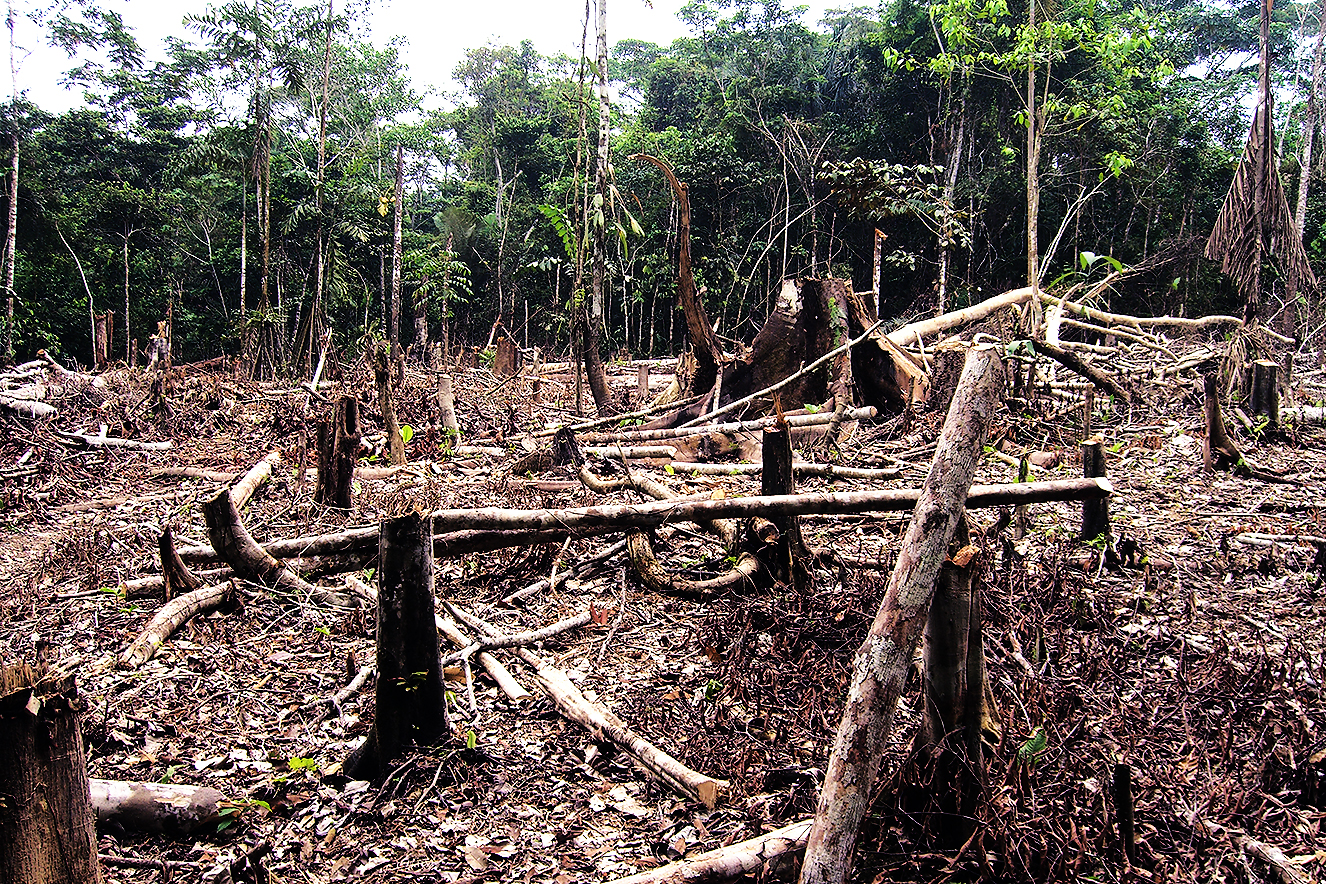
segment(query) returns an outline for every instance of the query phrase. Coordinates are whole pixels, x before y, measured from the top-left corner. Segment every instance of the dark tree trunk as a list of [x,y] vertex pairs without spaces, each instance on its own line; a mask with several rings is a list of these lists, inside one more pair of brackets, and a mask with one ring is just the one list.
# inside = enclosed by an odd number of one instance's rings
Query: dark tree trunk
[[433,545],[430,519],[418,511],[383,522],[380,533],[378,606],[376,639],[378,675],[374,726],[366,743],[345,762],[346,774],[362,779],[381,779],[390,769],[391,762],[410,745],[436,745],[448,732],[444,685],[441,677],[434,609]]
[[98,884],[102,879],[97,857],[95,828],[79,716],[82,706],[72,676],[42,680],[23,663],[0,670],[0,880],[10,884]]
[[[1081,538],[1090,541],[1102,536],[1106,543],[1110,543],[1110,524],[1108,499],[1084,501],[1083,508]],[[1089,478],[1104,478],[1106,474],[1106,461],[1103,441],[1098,440],[1090,440],[1082,443],[1081,449],[1083,469],[1083,476]]]
[[384,432],[387,439],[390,462],[394,465],[403,465],[405,461],[404,440],[395,414],[394,395],[390,357],[390,345],[383,341],[375,349],[375,376],[379,397],[379,404]]
[[[811,579],[807,552],[804,543],[798,515],[772,515],[770,521],[779,530],[771,570],[776,579],[803,592],[809,590]],[[795,493],[792,465],[792,453],[789,428],[785,424],[768,427],[763,431],[762,450],[761,495],[787,495]]]
[[360,430],[357,400],[351,396],[342,396],[324,423],[320,425],[318,434],[319,460],[318,478],[314,500],[331,507],[348,510],[351,505],[353,472],[358,453]]

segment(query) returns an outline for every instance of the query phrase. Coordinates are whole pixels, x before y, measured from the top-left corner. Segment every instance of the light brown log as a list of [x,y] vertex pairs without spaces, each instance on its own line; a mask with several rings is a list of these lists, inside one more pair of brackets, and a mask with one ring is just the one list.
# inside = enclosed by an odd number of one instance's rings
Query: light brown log
[[[1163,316],[1159,317],[1136,317],[1124,314],[1109,313],[1072,302],[1064,302],[1062,308],[1095,321],[1113,325],[1123,325],[1138,328],[1175,328],[1189,330],[1207,329],[1228,325],[1242,325],[1242,320],[1238,317],[1223,315],[1214,315],[1197,318],[1190,318]],[[1043,291],[1039,294],[1043,302],[1050,305],[1060,305],[1060,299]]]
[[697,884],[730,880],[744,876],[761,874],[764,870],[804,848],[813,820],[805,819],[782,827],[754,838],[709,851],[687,859],[624,878],[617,879],[609,884]]
[[62,441],[92,448],[117,448],[129,450],[158,451],[170,450],[173,446],[172,441],[148,442],[121,438],[68,433],[56,430],[56,435]]
[[[587,434],[581,440],[586,442],[605,442],[617,440],[635,442],[653,440],[672,439],[709,433],[730,433],[742,431],[759,431],[775,424],[777,417],[768,417],[755,420],[698,426],[664,428],[649,430],[634,430],[628,429],[613,433],[604,432]],[[831,423],[834,416],[829,410],[816,413],[787,415],[784,422],[791,427],[812,426]],[[874,419],[878,412],[872,407],[846,409],[842,420],[853,421]]]
[[984,344],[971,350],[938,442],[935,457],[903,540],[885,595],[865,641],[857,653],[843,717],[831,752],[801,875],[802,884],[840,884],[848,879],[854,846],[880,766],[899,697],[926,623],[937,576],[960,520],[988,427],[1006,378],[997,348]]
[[120,668],[135,669],[153,657],[166,640],[194,616],[221,607],[235,592],[233,581],[226,582],[200,588],[173,598],[160,608],[137,638],[119,657],[118,664]]
[[702,579],[692,579],[681,577],[667,570],[657,559],[651,542],[645,531],[628,531],[626,545],[631,562],[643,584],[656,592],[691,597],[702,597],[725,590],[750,586],[761,567],[759,560],[749,553],[741,553],[736,562],[722,574],[712,578]]
[[202,827],[216,824],[226,795],[215,789],[203,786],[90,779],[91,805],[99,824],[113,824],[129,832],[159,834],[174,837],[189,836]]
[[[902,468],[864,468],[799,461],[793,461],[792,468],[794,475],[822,477],[830,479],[892,479],[901,478]],[[759,475],[763,469],[762,464],[744,463],[708,463],[672,461],[670,465],[676,474],[723,475]]]
[[[727,790],[728,782],[708,777],[691,770],[669,755],[633,732],[611,711],[587,699],[561,670],[547,664],[536,654],[523,647],[514,651],[527,663],[536,670],[540,683],[563,715],[585,726],[598,739],[610,740],[635,757],[645,769],[673,788],[711,808],[715,807],[719,796]],[[476,630],[491,636],[499,636],[500,632],[485,622],[449,603],[452,613],[460,620]]]
[[237,508],[242,509],[252,495],[270,479],[273,468],[281,461],[281,454],[279,450],[274,450],[256,464],[232,487],[231,492]]
[[101,884],[101,872],[97,859],[94,818],[89,798],[87,770],[79,720],[83,705],[71,675],[41,677],[21,662],[0,669],[0,880],[8,884]]
[[352,600],[305,581],[258,546],[242,523],[229,489],[221,490],[203,504],[202,509],[211,544],[223,561],[245,580],[290,593],[300,599],[310,599],[323,603],[344,607],[352,605]]
[[[759,496],[713,500],[682,499],[630,505],[612,505],[552,510],[528,510],[492,508],[438,510],[433,513],[435,530],[443,532],[466,526],[476,530],[560,530],[570,532],[590,528],[652,528],[680,520],[691,521],[776,515],[840,515],[867,512],[903,511],[914,507],[923,492],[914,489],[851,492],[830,492],[769,497]],[[1111,495],[1112,487],[1106,479],[1067,479],[1003,485],[972,486],[967,505],[972,508],[1087,499]]]
[[455,410],[455,403],[452,378],[450,374],[439,375],[437,392],[438,414],[439,420],[448,435],[447,444],[453,448],[459,444],[460,430]]
[[17,399],[0,393],[0,407],[12,412],[22,417],[37,419],[50,417],[54,417],[58,412],[57,408],[47,403],[25,399]]
[[947,313],[900,327],[886,336],[895,346],[904,347],[912,345],[916,337],[927,338],[975,322],[1005,308],[1025,303],[1031,298],[1032,290],[1029,286],[1009,291],[963,309]]

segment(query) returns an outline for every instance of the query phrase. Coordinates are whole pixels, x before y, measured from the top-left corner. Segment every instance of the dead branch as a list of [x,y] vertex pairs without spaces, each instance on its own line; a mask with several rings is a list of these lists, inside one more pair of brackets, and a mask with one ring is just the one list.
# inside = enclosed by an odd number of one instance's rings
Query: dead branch
[[1038,340],[1033,343],[1037,353],[1046,355],[1070,370],[1089,379],[1097,386],[1126,402],[1131,402],[1131,393],[1112,378],[1065,349],[1047,341]]
[[995,296],[966,308],[906,325],[887,334],[888,340],[897,347],[911,346],[917,336],[924,338],[945,332],[982,319],[1002,309],[1024,303],[1030,299],[1032,292],[1031,287],[1023,287]]
[[[708,777],[691,770],[632,731],[611,711],[586,699],[563,671],[547,664],[537,655],[525,648],[518,648],[514,651],[536,671],[542,686],[565,716],[585,726],[598,739],[610,740],[629,753],[649,772],[686,796],[700,801],[712,810],[721,792],[727,791],[728,783]],[[494,627],[446,602],[454,616],[477,631],[493,636],[501,635]]]
[[[640,441],[679,438],[704,433],[730,433],[742,431],[758,431],[773,425],[777,417],[767,417],[756,420],[707,425],[700,427],[685,427],[638,430],[627,429],[616,433],[597,433],[586,435],[582,441],[591,442],[595,441],[602,442],[617,440],[626,441]],[[786,424],[792,427],[812,426],[832,423],[834,412],[825,411],[816,413],[787,415]],[[868,420],[876,417],[878,412],[872,407],[845,409],[842,419],[847,421]]]
[[592,612],[588,611],[558,621],[540,629],[510,634],[498,637],[488,636],[471,643],[459,650],[448,655],[441,661],[444,666],[469,658],[480,651],[521,646],[537,643],[565,632],[582,627],[592,622]]
[[113,437],[69,433],[57,430],[56,435],[63,443],[92,448],[117,448],[133,450],[156,451],[164,451],[169,450],[174,446],[172,441],[149,442]]
[[[480,650],[478,654],[478,660],[506,696],[514,702],[523,703],[532,695],[515,678],[505,666],[492,653]],[[438,616],[435,621],[439,632],[454,645],[464,648],[473,644],[470,638],[462,632],[450,617],[445,618]]]
[[759,560],[749,553],[742,552],[735,564],[724,573],[713,578],[696,580],[680,577],[670,572],[658,561],[647,533],[635,529],[627,534],[626,547],[632,563],[643,584],[656,592],[693,597],[701,597],[743,585],[750,585],[754,576],[762,568]]
[[804,849],[813,821],[806,818],[754,838],[703,853],[696,856],[611,882],[611,884],[697,884],[701,882],[723,881],[762,873],[773,861]]
[[167,601],[181,595],[201,589],[203,585],[200,579],[190,572],[179,557],[175,547],[172,528],[167,523],[160,534],[158,546],[161,560],[162,574],[162,582],[165,589],[165,597]]
[[222,606],[235,592],[234,581],[226,582],[205,587],[177,596],[165,604],[152,618],[139,636],[121,655],[117,662],[121,669],[135,669],[151,658],[170,636],[196,615]]
[[[435,510],[433,514],[435,530],[451,530],[463,524],[479,530],[559,530],[568,534],[590,529],[652,528],[679,521],[778,515],[841,515],[868,512],[903,511],[914,507],[923,492],[914,489],[832,492],[776,496],[757,496],[711,500],[682,499],[631,505],[610,505],[554,510],[530,510],[493,508]],[[1002,485],[972,486],[967,505],[971,508],[1027,504],[1054,501],[1078,501],[1112,494],[1112,486],[1107,480],[1082,478]]]
[[[901,478],[902,468],[864,468],[798,461],[791,464],[794,475],[822,477],[830,479],[859,479],[872,480]],[[705,475],[759,475],[762,470],[762,464],[744,463],[708,463],[673,461],[670,465],[677,474],[687,473]]]

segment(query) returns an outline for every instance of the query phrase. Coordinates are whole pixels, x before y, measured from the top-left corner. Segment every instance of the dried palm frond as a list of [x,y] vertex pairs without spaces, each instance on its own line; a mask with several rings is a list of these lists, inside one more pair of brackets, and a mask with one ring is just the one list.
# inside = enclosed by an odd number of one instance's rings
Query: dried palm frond
[[1278,173],[1265,104],[1258,107],[1247,143],[1226,198],[1205,248],[1206,257],[1221,262],[1222,271],[1232,279],[1246,300],[1245,323],[1255,319],[1260,302],[1263,268],[1269,267],[1283,279],[1287,290],[1292,293],[1316,288],[1316,280],[1297,232]]

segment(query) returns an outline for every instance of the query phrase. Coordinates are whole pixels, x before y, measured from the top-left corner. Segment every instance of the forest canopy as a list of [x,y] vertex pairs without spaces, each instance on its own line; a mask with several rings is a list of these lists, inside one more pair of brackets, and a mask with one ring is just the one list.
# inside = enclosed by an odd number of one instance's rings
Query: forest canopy
[[[664,47],[635,39],[616,42],[607,71],[614,92],[608,189],[590,199],[598,112],[592,21],[583,57],[543,56],[530,44],[474,47],[457,66],[447,109],[427,111],[401,60],[399,41],[376,46],[361,38],[360,7],[267,0],[218,4],[184,22],[164,61],[151,61],[118,14],[90,3],[44,20],[49,39],[70,53],[69,81],[84,89],[87,106],[56,115],[27,101],[19,88],[1,117],[18,177],[12,276],[13,360],[42,349],[89,364],[94,313],[115,312],[111,357],[124,360],[134,339],[141,348],[170,309],[181,359],[239,353],[247,330],[264,326],[283,341],[282,364],[300,371],[325,329],[344,352],[386,335],[393,273],[401,278],[401,343],[419,338],[485,344],[498,320],[517,341],[565,351],[578,283],[576,247],[589,218],[603,230],[602,349],[646,355],[679,350],[687,331],[677,303],[678,215],[671,187],[639,153],[665,160],[688,190],[695,285],[721,338],[751,340],[784,277],[837,275],[869,291],[876,229],[886,235],[879,289],[881,313],[900,317],[965,305],[1028,281],[1028,216],[1040,239],[1032,261],[1043,287],[1124,266],[1146,268],[1110,294],[1112,310],[1194,315],[1239,311],[1239,293],[1202,252],[1245,146],[1257,86],[1259,4],[1167,1],[1124,5],[1080,0],[1029,8],[1018,0],[901,0],[832,11],[814,27],[781,0],[695,0],[680,11],[691,34]],[[1315,4],[1279,3],[1270,30],[1276,149],[1290,207],[1310,180],[1298,173],[1316,114],[1310,103],[1321,15]],[[1300,234],[1318,276],[1326,261],[1326,199],[1309,187]],[[402,255],[395,268],[392,253],[398,153],[402,172]],[[1263,305],[1268,320],[1285,304]]]

